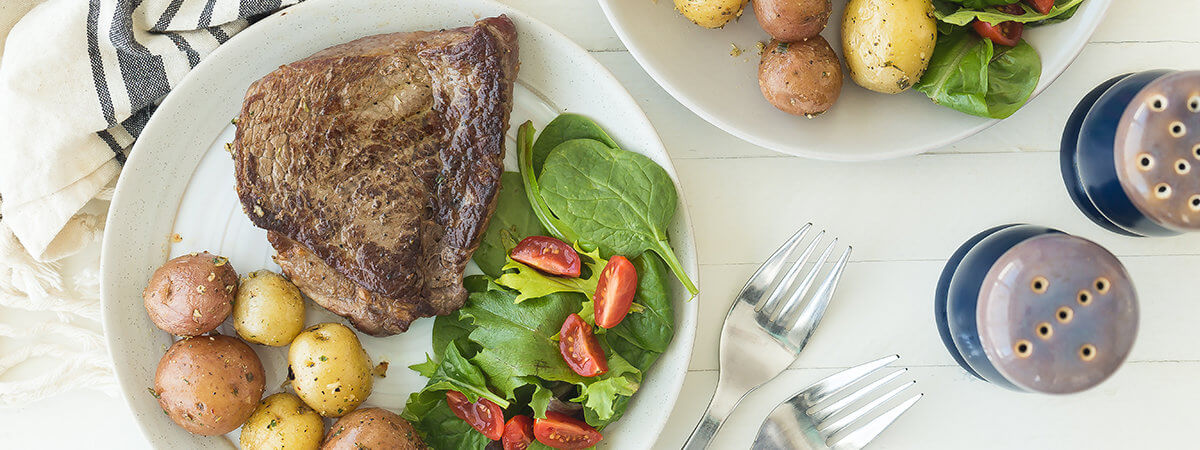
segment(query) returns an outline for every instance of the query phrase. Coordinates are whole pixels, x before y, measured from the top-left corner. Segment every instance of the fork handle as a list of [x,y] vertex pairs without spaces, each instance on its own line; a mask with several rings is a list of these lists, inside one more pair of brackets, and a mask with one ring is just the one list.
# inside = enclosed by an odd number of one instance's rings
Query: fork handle
[[749,390],[732,389],[720,378],[716,390],[700,421],[689,437],[682,450],[701,450],[706,448],[735,407]]

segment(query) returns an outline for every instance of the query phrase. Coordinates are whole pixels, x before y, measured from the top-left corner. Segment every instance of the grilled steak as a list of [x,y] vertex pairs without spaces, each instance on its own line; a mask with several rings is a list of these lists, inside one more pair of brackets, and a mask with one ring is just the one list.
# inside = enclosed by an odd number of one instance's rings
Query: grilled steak
[[451,313],[467,299],[461,276],[494,210],[503,166],[504,144],[518,64],[515,26],[506,16],[478,20],[473,26],[449,30],[375,35],[332,47],[276,70],[249,86],[239,118],[234,149],[238,195],[245,211],[255,225],[266,230],[280,266],[302,291],[333,312],[348,317],[360,331],[379,336],[404,332],[416,318]]

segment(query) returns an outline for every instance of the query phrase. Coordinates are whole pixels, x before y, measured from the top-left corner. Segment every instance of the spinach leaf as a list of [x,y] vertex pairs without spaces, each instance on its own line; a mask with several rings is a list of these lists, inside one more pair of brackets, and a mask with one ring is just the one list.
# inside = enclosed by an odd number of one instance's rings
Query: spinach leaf
[[485,398],[504,408],[508,407],[509,403],[506,399],[495,394],[487,388],[487,380],[480,369],[460,354],[455,345],[447,345],[444,356],[440,362],[435,361],[427,355],[427,362],[409,366],[414,370],[430,380],[423,390],[428,391],[443,391],[452,390],[462,393],[472,402]]
[[556,217],[547,205],[542,195],[537,175],[533,168],[533,141],[534,129],[531,121],[527,121],[518,128],[517,138],[518,150],[518,162],[526,195],[535,215],[545,230],[554,237],[564,241],[590,247],[590,244],[581,242],[577,233]]
[[965,26],[977,19],[994,25],[1006,21],[1014,21],[1024,23],[1045,23],[1050,20],[1069,13],[1073,15],[1076,8],[1085,0],[1056,0],[1055,5],[1050,11],[1044,14],[1039,13],[1027,4],[1018,4],[1025,12],[1019,15],[1002,12],[991,5],[971,6],[964,3],[964,7],[949,14],[945,9],[935,7],[935,16],[939,21],[961,26]]
[[696,287],[684,271],[668,241],[666,228],[675,212],[677,197],[673,183],[666,171],[644,155],[609,147],[593,139],[574,139],[558,145],[547,158],[540,178],[541,188],[540,194],[551,211],[579,235],[598,245],[607,253],[633,257],[649,249],[660,255],[691,294],[696,295]]
[[[548,380],[572,380],[578,377],[566,364],[561,355],[556,337],[562,324],[568,315],[578,310],[581,300],[579,295],[559,293],[525,301],[519,304],[515,303],[516,294],[502,289],[495,289],[471,295],[467,305],[460,310],[461,316],[468,318],[476,328],[468,337],[484,348],[473,359],[488,375],[491,380],[500,383],[499,378],[515,378],[525,376],[534,376]],[[513,394],[502,386],[496,385],[508,395]]]
[[501,177],[501,189],[498,196],[496,208],[487,228],[481,238],[479,247],[475,253],[473,259],[483,272],[493,278],[500,276],[508,254],[520,239],[529,236],[546,234],[544,229],[534,213],[527,197],[524,192],[521,175],[516,172],[504,172]]
[[445,394],[440,391],[423,391],[411,395],[401,416],[410,422],[421,436],[422,440],[427,446],[437,449],[484,449],[491,441],[453,413],[445,400]]
[[533,145],[531,161],[534,175],[539,177],[545,160],[551,151],[561,143],[574,139],[592,139],[598,141],[612,148],[618,148],[618,146],[605,131],[600,128],[595,122],[581,115],[570,113],[563,113],[556,117],[539,133],[536,141]]
[[607,261],[599,257],[599,251],[595,250],[589,253],[577,248],[583,264],[589,270],[581,271],[585,276],[575,278],[551,276],[546,275],[520,262],[507,258],[508,263],[503,267],[503,275],[496,279],[497,284],[517,290],[518,292],[515,302],[519,303],[528,299],[541,297],[558,292],[575,292],[584,294],[590,298],[596,290],[601,272]]
[[1023,40],[1014,48],[1000,47],[998,51],[990,40],[984,39],[965,29],[939,38],[928,69],[915,88],[924,93],[936,103],[970,114],[984,117],[1000,119],[1008,117],[1025,104],[1036,87],[1041,73],[1041,62],[1035,50]]
[[456,311],[449,314],[436,317],[433,325],[432,340],[434,355],[437,360],[442,360],[444,351],[450,343],[454,343],[457,349],[464,357],[469,358],[479,351],[479,345],[472,342],[466,338],[475,327],[468,321],[462,319]]
[[[659,257],[652,253],[644,253],[631,261],[638,273],[638,284],[634,300],[643,306],[643,311],[629,314],[618,324],[607,331],[611,342],[616,336],[640,349],[655,353],[654,357],[666,351],[674,333],[673,311],[665,266]],[[648,369],[648,365],[634,364],[643,371]],[[625,356],[625,351],[617,350]]]

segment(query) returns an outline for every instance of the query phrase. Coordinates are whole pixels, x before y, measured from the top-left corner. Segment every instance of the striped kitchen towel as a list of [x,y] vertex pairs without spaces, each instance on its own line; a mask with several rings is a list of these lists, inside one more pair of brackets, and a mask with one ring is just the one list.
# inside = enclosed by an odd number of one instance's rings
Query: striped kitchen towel
[[[160,101],[201,60],[256,18],[302,0],[21,0],[19,5],[0,0],[0,16],[41,1],[9,31],[0,65],[0,345],[11,350],[0,354],[0,408],[19,406],[79,387],[113,391],[112,369],[99,328],[99,255],[94,251],[63,259],[95,242],[103,225],[103,201],[111,198],[113,184],[130,148]],[[4,16],[0,23],[11,23],[11,16]]]
[[25,15],[9,33],[0,67],[0,216],[30,254],[39,260],[55,260],[81,247],[71,220],[89,200],[116,179],[129,148],[163,97],[206,56],[256,18],[302,0],[47,0]]

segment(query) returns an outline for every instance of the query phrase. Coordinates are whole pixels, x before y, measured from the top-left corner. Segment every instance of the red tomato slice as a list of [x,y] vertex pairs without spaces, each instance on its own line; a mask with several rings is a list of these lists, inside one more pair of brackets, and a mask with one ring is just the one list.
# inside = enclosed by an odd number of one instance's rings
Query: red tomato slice
[[454,391],[446,391],[447,403],[455,415],[466,422],[489,439],[496,440],[501,438],[505,427],[502,407],[489,400],[481,398],[476,402],[470,402],[464,394]]
[[559,449],[583,449],[593,446],[602,439],[602,434],[582,421],[563,414],[547,410],[545,419],[535,419],[533,427],[533,433],[537,441],[548,446]]
[[638,281],[636,269],[630,261],[624,257],[618,255],[609,260],[600,275],[594,297],[595,324],[603,328],[611,328],[620,323],[627,314],[634,298]]
[[591,326],[587,323],[577,314],[571,313],[564,322],[560,331],[559,345],[561,354],[572,370],[581,376],[590,377],[601,375],[608,371],[607,359],[592,331]]
[[555,238],[543,236],[533,236],[523,239],[511,252],[512,259],[549,274],[575,278],[580,276],[581,270],[581,261],[577,252],[568,244]]
[[1045,14],[1049,12],[1054,6],[1055,0],[1026,0],[1026,3],[1030,4],[1033,8],[1041,14]]
[[996,44],[1007,46],[1015,46],[1019,43],[1023,30],[1023,24],[1018,22],[1008,21],[995,26],[983,21],[975,20],[972,24],[976,32],[981,36],[991,40]]
[[502,438],[503,450],[525,450],[534,439],[533,432],[533,420],[524,415],[518,415],[513,417],[506,423]]

